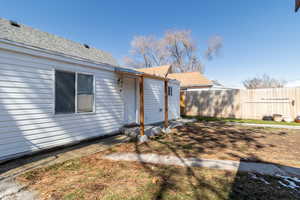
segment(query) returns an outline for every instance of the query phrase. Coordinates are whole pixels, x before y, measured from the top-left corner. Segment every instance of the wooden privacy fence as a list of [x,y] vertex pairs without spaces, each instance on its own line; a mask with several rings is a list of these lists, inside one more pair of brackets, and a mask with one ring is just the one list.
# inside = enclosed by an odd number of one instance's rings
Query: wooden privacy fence
[[182,93],[181,100],[185,102],[181,109],[183,114],[190,116],[228,117],[232,118],[253,119],[261,119],[265,116],[271,116],[274,114],[280,114],[294,118],[300,114],[300,88],[274,88],[270,89],[233,90],[221,90],[199,91],[187,91]]

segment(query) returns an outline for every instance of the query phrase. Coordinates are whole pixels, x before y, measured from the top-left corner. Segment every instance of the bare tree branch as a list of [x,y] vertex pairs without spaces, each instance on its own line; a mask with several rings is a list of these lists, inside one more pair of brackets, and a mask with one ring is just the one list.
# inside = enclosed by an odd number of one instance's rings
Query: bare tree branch
[[[190,30],[168,30],[162,38],[158,39],[152,36],[135,36],[131,43],[131,47],[130,56],[125,57],[124,61],[127,66],[138,68],[145,67],[145,68],[167,64],[172,64],[174,71],[178,72],[199,71],[203,73],[204,67],[199,58],[198,55],[196,42],[192,38]],[[210,45],[208,48],[211,59],[216,52],[222,47],[222,39],[218,36],[213,39],[209,44]]]
[[253,89],[270,88],[281,88],[285,86],[286,81],[282,80],[277,80],[279,79],[272,78],[269,76],[265,74],[263,76],[259,77],[257,77],[243,81],[243,85],[248,89]]
[[220,50],[223,46],[223,39],[219,36],[214,36],[210,38],[208,42],[208,47],[205,53],[205,57],[209,60],[211,60],[216,56],[218,55]]

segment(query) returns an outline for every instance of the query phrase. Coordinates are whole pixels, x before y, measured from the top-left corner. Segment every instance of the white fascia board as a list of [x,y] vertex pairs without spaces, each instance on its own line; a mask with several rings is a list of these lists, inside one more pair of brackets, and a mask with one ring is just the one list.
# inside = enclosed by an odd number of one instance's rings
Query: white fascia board
[[189,86],[182,86],[180,87],[185,88],[189,89],[187,88],[200,87],[204,87],[202,88],[206,87],[209,88],[213,86],[214,85],[191,85]]

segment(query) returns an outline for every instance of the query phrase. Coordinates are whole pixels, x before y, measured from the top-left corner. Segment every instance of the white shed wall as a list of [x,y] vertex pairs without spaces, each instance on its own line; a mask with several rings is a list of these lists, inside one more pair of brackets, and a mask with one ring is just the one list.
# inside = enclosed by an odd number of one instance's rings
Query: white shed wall
[[144,81],[144,102],[145,120],[145,124],[150,124],[164,121],[164,81],[155,79],[145,78]]
[[[145,107],[145,124],[149,124],[156,123],[164,121],[164,111],[165,107],[164,101],[165,103],[164,96],[164,81],[156,79],[145,78],[144,87],[144,93],[145,97],[144,101]],[[168,97],[168,105],[169,109],[168,116],[169,120],[176,119],[180,117],[180,86],[178,82],[173,81],[169,81],[169,86],[172,86],[173,90],[173,95]]]
[[168,102],[169,108],[168,116],[169,120],[176,119],[180,118],[180,85],[171,81],[169,81],[169,86],[173,87],[172,88],[172,96],[169,96],[168,98],[169,104]]
[[[89,68],[79,65],[66,63],[48,59],[35,57],[27,55],[0,49],[0,160],[13,157],[17,155],[66,144],[93,137],[110,134],[117,131],[122,127],[124,119],[124,103],[117,84],[117,75],[112,71]],[[95,101],[96,112],[88,114],[68,114],[54,115],[54,69],[94,74],[96,86]]]

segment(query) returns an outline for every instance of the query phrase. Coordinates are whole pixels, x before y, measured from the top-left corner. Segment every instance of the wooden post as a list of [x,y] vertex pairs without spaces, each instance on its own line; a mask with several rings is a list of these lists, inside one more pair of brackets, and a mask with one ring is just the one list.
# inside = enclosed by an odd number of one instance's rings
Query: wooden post
[[165,106],[164,114],[165,118],[164,123],[164,127],[167,128],[168,128],[168,80],[165,80],[164,83],[164,91],[165,97],[164,95],[165,99],[165,104],[164,108]]
[[139,111],[140,117],[139,115],[140,123],[140,134],[142,137],[145,133],[144,132],[144,78],[142,75],[139,80],[139,85],[140,101],[140,107]]

